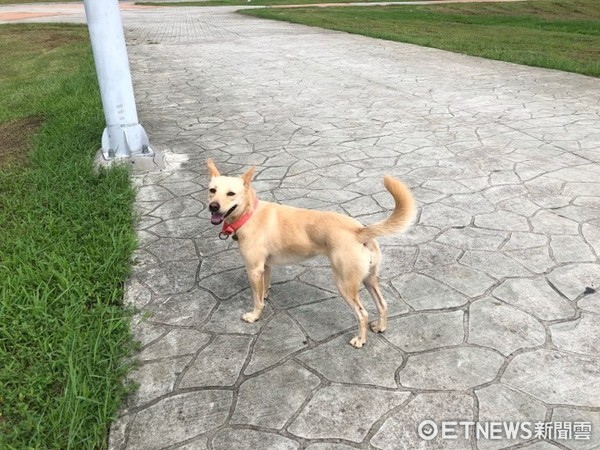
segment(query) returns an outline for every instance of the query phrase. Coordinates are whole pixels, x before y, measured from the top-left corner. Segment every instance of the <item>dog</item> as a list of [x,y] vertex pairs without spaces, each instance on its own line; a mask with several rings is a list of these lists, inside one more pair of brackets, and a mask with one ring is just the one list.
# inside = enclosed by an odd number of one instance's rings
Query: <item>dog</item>
[[387,305],[378,286],[378,271],[381,261],[381,251],[375,239],[380,236],[403,232],[413,221],[416,211],[415,201],[409,189],[400,181],[390,176],[384,176],[384,185],[395,200],[394,210],[388,218],[372,225],[364,226],[353,218],[334,212],[326,212],[303,209],[259,200],[251,184],[256,167],[249,168],[241,177],[222,176],[213,161],[209,159],[207,163],[210,178],[208,199],[212,225],[223,225],[220,237],[224,239],[231,235],[238,241],[241,254],[244,259],[253,294],[253,310],[242,315],[242,320],[251,323],[259,319],[269,292],[272,266],[294,264],[318,255],[325,255],[329,258],[336,286],[341,296],[354,312],[358,319],[359,333],[350,340],[352,347],[361,348],[366,342],[368,316],[359,299],[359,289],[362,282],[377,305],[379,318],[369,325],[373,332],[385,332],[387,325]]

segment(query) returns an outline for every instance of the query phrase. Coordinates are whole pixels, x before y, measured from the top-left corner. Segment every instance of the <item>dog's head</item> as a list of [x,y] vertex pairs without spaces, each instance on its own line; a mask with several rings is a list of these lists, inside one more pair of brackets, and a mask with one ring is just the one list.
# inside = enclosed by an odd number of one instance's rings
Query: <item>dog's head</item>
[[228,217],[235,217],[240,216],[249,204],[250,190],[250,184],[255,171],[254,166],[240,177],[235,177],[221,176],[217,168],[211,158],[207,162],[210,177],[208,198],[211,215],[211,224],[218,225],[224,221]]

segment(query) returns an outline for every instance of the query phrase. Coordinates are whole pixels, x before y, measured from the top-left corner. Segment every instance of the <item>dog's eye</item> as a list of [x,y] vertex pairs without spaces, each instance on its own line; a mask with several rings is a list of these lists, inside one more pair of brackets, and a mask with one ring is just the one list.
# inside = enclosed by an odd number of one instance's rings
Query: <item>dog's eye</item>
[[227,193],[227,196],[231,196],[230,197],[235,195],[235,193],[230,191]]
[[208,190],[210,191],[209,192],[213,194],[216,193],[216,189],[212,188]]

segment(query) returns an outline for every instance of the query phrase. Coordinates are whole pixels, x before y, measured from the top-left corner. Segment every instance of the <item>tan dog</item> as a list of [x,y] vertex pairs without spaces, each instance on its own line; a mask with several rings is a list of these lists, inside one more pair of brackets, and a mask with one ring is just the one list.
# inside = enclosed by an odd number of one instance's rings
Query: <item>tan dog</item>
[[368,316],[359,299],[359,289],[362,282],[376,303],[379,314],[378,320],[371,323],[371,329],[375,332],[384,332],[387,326],[387,306],[378,286],[377,274],[381,259],[381,253],[375,237],[404,231],[410,224],[416,211],[415,202],[409,190],[404,184],[390,176],[384,177],[384,184],[395,200],[395,207],[390,217],[380,222],[365,227],[354,219],[335,212],[323,212],[297,208],[258,200],[250,184],[256,167],[251,168],[241,177],[221,176],[213,161],[209,159],[207,163],[210,176],[209,191],[209,209],[212,214],[211,222],[215,225],[223,224],[223,235],[235,234],[246,266],[253,293],[254,309],[242,316],[243,320],[250,323],[259,319],[269,290],[272,266],[296,263],[317,255],[326,255],[330,260],[334,279],[340,294],[356,314],[359,322],[359,334],[349,342],[358,349],[366,342]]

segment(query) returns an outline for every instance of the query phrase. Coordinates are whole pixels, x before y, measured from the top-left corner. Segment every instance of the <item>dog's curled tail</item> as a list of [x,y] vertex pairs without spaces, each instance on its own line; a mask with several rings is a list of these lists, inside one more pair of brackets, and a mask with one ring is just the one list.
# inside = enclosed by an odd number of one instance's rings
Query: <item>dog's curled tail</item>
[[384,185],[393,197],[395,202],[395,206],[391,216],[382,221],[362,228],[358,233],[358,239],[361,243],[365,243],[380,236],[403,232],[412,222],[416,212],[416,203],[412,194],[406,185],[388,175],[384,177]]

